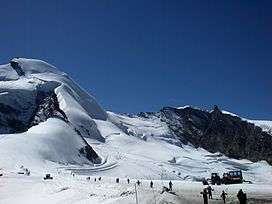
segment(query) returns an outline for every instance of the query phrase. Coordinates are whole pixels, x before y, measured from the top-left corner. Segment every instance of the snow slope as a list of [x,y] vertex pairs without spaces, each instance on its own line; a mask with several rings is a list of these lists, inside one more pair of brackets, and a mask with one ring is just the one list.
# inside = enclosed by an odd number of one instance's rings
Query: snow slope
[[[84,110],[86,114],[92,118],[104,120],[107,118],[107,114],[100,106],[96,101],[94,97],[90,95],[83,90],[73,81],[64,73],[59,71],[53,66],[43,61],[39,60],[19,58],[11,60],[17,62],[18,62],[24,72],[26,77],[31,77],[46,81],[53,81],[60,82],[63,87],[64,85],[66,94],[69,94],[69,97],[73,98]],[[69,111],[68,107],[64,107],[68,111]],[[67,97],[67,101],[71,100]]]
[[[100,143],[90,140],[87,141],[105,158],[107,158],[107,162],[116,164],[116,168],[111,168],[104,172],[103,175],[136,178],[175,179],[193,181],[201,181],[202,178],[209,177],[211,172],[226,172],[230,170],[234,170],[241,169],[246,180],[250,180],[255,182],[268,183],[272,183],[272,167],[264,161],[254,163],[247,160],[239,160],[231,159],[219,153],[212,154],[201,148],[197,149],[189,145],[178,146],[174,141],[177,139],[170,135],[168,130],[164,123],[154,118],[148,119],[136,117],[131,117],[108,112],[109,117],[109,121],[103,121],[95,120],[97,126],[101,133],[106,139],[106,143]],[[92,171],[92,175],[100,175],[102,172],[89,169],[73,169],[77,174],[88,174]],[[119,124],[122,124],[121,129]]]
[[39,170],[45,169],[48,161],[65,164],[67,163],[76,164],[86,164],[93,165],[86,157],[80,155],[78,150],[85,145],[83,140],[78,136],[68,124],[61,120],[52,118],[36,126],[34,126],[24,133],[14,134],[4,134],[0,135],[0,142],[1,168],[9,169],[14,170],[19,170],[19,167],[22,165],[30,169]]

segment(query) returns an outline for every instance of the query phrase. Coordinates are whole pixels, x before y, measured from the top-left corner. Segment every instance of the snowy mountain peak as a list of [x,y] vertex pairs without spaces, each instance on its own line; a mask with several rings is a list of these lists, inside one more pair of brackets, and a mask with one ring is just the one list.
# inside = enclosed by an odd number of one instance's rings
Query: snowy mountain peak
[[[66,74],[62,72],[52,65],[44,61],[36,59],[17,58],[13,58],[10,62],[10,65],[17,71],[18,75],[26,75],[42,73],[52,73],[61,75],[65,75]],[[20,70],[20,71],[18,70],[19,68]]]
[[[9,148],[14,145],[18,146],[16,155],[20,158],[17,154],[25,156],[24,158],[32,152],[38,160],[47,160],[61,162],[84,163],[88,162],[99,163],[101,159],[84,138],[91,138],[103,142],[104,140],[93,119],[106,120],[108,116],[101,106],[97,103],[94,97],[90,95],[78,86],[72,79],[52,65],[44,61],[33,59],[13,58],[8,65],[0,65],[0,132],[4,146],[0,148],[4,156]],[[46,133],[40,137],[32,137],[33,129]],[[63,148],[72,149],[64,154]],[[23,145],[19,144],[23,140],[28,141]],[[66,135],[67,141],[65,142],[62,135]],[[37,150],[33,145],[41,147]]]

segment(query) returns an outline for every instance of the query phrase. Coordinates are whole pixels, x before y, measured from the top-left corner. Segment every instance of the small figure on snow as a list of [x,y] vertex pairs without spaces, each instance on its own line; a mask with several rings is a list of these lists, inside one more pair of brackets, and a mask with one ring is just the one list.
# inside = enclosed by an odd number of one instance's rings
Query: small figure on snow
[[171,181],[169,183],[169,188],[171,192],[172,190],[173,185]]
[[130,183],[130,179],[128,177],[127,179],[127,183],[129,184]]
[[238,192],[237,196],[240,203],[241,204],[246,204],[247,202],[247,197],[246,193],[243,192],[241,188]]
[[224,204],[226,204],[226,197],[227,193],[223,190],[221,195],[222,201],[223,199]]
[[151,181],[150,183],[150,187],[153,188],[153,182]]
[[139,180],[136,182],[138,186],[139,186],[141,182]]
[[209,199],[212,199],[212,191],[215,189],[211,189],[213,188],[209,185],[207,188],[208,192]]
[[204,204],[208,204],[208,193],[206,187],[205,189],[204,187],[203,192],[201,192],[201,193],[203,197]]

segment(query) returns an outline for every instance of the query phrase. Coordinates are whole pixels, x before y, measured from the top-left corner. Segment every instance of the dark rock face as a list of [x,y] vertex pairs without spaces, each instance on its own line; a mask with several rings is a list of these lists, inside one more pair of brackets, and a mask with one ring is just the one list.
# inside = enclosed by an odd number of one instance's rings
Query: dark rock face
[[[45,121],[51,117],[56,117],[62,119],[67,122],[67,118],[64,112],[59,108],[57,98],[53,91],[46,92],[38,90],[36,90],[36,97],[32,98],[28,98],[28,101],[23,105],[15,102],[18,100],[24,100],[24,98],[21,99],[20,96],[26,95],[27,96],[32,94],[28,94],[28,91],[20,90],[22,92],[21,95],[13,96],[13,93],[8,93],[10,100],[16,101],[14,102],[9,104],[5,101],[4,103],[0,102],[0,134],[8,134],[25,132],[31,127]],[[32,95],[35,95],[34,90]]]
[[1,103],[0,104],[0,125],[1,133],[4,134],[14,133],[19,132],[23,132],[27,130],[26,123],[25,123],[18,118],[18,115],[20,115],[20,111],[8,105]]
[[19,76],[24,76],[25,74],[18,62],[14,61],[11,60],[10,63],[11,67],[16,71]]
[[201,147],[211,152],[220,152],[232,158],[240,159],[245,158],[254,161],[265,160],[270,164],[272,164],[272,135],[265,132],[259,127],[253,124],[243,120],[241,118],[227,114],[222,113],[216,105],[214,110],[210,112],[196,109],[190,107],[179,109],[168,107],[164,108],[160,111],[160,115],[162,121],[166,122],[173,133],[180,138],[181,142],[186,143],[190,143],[196,147]]
[[[68,118],[67,117],[65,113],[60,109],[56,94],[53,92],[49,93],[45,92],[39,92],[36,98],[36,102],[37,106],[35,113],[30,121],[29,127],[31,127],[45,121],[49,118],[58,118],[63,120],[67,123],[69,124]],[[75,132],[80,136],[83,141],[85,145],[85,146],[80,149],[79,150],[80,155],[81,155],[85,156],[88,160],[94,163],[100,163],[101,159],[98,155],[82,136],[80,132],[76,129],[75,128]]]
[[59,106],[56,94],[54,92],[49,94],[44,92],[39,92],[36,99],[37,109],[36,107],[35,115],[33,115],[30,121],[29,127],[31,127],[45,121],[49,118],[55,117],[63,120],[66,122],[68,122],[67,116],[66,115],[59,107]]
[[86,141],[86,146],[81,148],[79,151],[80,154],[84,156],[90,161],[95,164],[97,164],[101,163],[101,159],[89,144],[88,145]]

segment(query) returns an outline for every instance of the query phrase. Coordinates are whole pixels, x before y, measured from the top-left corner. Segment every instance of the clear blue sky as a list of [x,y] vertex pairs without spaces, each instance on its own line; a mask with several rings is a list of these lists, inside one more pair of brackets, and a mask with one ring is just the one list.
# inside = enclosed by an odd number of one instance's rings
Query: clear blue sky
[[7,63],[11,57],[22,57],[43,59],[56,66],[67,73],[84,88],[97,98],[105,109],[120,112],[156,111],[165,106],[180,106],[189,104],[209,110],[216,103],[223,109],[229,110],[248,118],[272,119],[272,1],[250,0],[240,1],[236,0],[230,1],[179,0],[159,1],[110,0],[66,1],[48,0],[44,1],[30,0],[1,1],[0,12],[0,64]]

